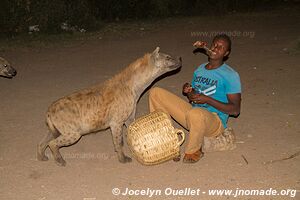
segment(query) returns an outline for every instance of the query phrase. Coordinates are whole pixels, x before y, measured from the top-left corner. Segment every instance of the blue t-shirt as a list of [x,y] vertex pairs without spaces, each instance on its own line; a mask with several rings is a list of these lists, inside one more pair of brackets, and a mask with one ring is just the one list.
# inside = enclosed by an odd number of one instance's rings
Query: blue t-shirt
[[[228,65],[224,63],[224,64],[217,68],[209,70],[204,67],[208,64],[204,63],[199,66],[194,72],[192,83],[192,87],[198,92],[211,97],[214,99],[224,103],[228,103],[227,94],[241,93],[241,84],[239,74],[233,69]],[[201,107],[207,109],[208,111],[217,113],[217,114],[221,120],[225,129],[227,126],[227,122],[229,115],[225,113],[220,111],[213,107],[207,104],[191,104],[195,107]]]

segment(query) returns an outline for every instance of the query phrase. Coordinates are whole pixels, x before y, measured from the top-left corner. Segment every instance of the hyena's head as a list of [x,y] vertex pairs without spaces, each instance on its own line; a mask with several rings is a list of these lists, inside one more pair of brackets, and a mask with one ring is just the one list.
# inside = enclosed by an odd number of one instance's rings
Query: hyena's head
[[163,73],[174,70],[181,67],[182,66],[182,62],[181,57],[180,57],[176,59],[172,57],[169,55],[159,52],[160,48],[158,47],[152,52],[151,57],[151,59],[155,67],[160,68],[158,69]]
[[17,74],[16,70],[12,67],[11,66],[9,62],[4,59],[0,57],[0,76],[8,78],[12,78],[13,77]]

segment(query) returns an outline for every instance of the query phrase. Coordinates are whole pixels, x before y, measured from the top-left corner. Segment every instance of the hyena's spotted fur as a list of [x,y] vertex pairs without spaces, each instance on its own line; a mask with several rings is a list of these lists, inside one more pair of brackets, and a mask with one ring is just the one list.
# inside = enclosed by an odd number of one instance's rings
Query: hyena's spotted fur
[[12,67],[8,61],[1,57],[0,58],[0,76],[8,78],[13,78],[16,74],[17,73],[15,69]]
[[45,154],[45,149],[49,146],[57,163],[63,167],[66,163],[59,151],[60,147],[71,145],[78,141],[82,135],[105,129],[110,127],[112,133],[115,150],[117,152],[119,161],[123,163],[130,162],[132,159],[124,155],[122,148],[123,144],[122,129],[124,123],[127,127],[135,118],[136,104],[143,91],[159,76],[169,71],[177,69],[181,66],[181,60],[176,60],[168,55],[159,52],[159,47],[151,54],[147,54],[143,57],[138,59],[112,78],[103,83],[74,93],[68,96],[62,98],[53,103],[48,109],[46,121],[50,131],[43,140],[39,143],[37,155],[38,160],[49,160]]

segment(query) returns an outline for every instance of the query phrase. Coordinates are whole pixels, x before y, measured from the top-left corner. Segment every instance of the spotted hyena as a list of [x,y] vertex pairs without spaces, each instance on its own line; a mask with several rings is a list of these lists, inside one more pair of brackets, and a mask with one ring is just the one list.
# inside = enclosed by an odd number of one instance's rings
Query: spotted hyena
[[17,73],[15,69],[12,67],[8,61],[1,57],[0,58],[0,76],[8,78],[13,78],[16,74]]
[[114,146],[118,156],[119,161],[122,163],[130,162],[131,158],[127,157],[123,152],[122,146],[123,146],[122,128],[124,124],[127,126],[135,119],[136,105],[138,100],[143,91],[159,76],[169,71],[175,70],[181,66],[181,59],[175,59],[168,55],[159,52],[158,46],[154,52],[146,54],[132,63],[121,72],[105,82],[101,84],[79,91],[55,101],[48,109],[47,114],[46,121],[50,131],[38,145],[37,156],[38,160],[44,161],[49,159],[45,154],[45,150],[49,145],[56,163],[62,166],[66,164],[59,151],[60,147],[72,145],[80,139],[83,135],[105,129],[110,128],[112,133]]

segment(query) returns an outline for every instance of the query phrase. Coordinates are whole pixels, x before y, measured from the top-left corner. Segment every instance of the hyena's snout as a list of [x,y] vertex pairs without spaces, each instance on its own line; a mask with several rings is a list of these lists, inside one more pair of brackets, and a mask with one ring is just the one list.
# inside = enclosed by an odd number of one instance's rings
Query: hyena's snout
[[17,72],[15,69],[9,66],[6,66],[6,75],[9,76],[13,77],[16,76]]
[[178,60],[181,67],[182,65],[182,57],[179,57]]
[[7,64],[1,66],[1,68],[0,75],[8,78],[12,78],[12,77],[16,76],[17,72],[14,68],[9,65],[5,65]]
[[178,58],[173,60],[173,63],[170,68],[172,69],[176,69],[182,67],[182,59],[183,58],[179,57]]
[[16,70],[12,67],[11,66],[8,61],[7,62],[4,58],[0,57],[0,76],[8,78],[12,78],[13,77],[17,74]]

